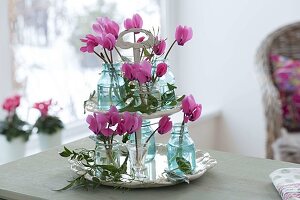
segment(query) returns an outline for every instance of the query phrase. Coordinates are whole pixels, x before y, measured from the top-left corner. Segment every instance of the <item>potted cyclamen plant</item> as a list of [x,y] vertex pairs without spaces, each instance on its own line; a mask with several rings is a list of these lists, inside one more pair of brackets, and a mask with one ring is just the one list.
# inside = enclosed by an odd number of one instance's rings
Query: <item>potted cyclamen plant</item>
[[23,157],[25,154],[26,140],[27,142],[31,133],[31,129],[28,123],[20,119],[16,111],[20,104],[21,97],[19,95],[15,95],[6,99],[2,105],[3,110],[7,111],[7,115],[4,120],[5,121],[0,121],[0,144],[2,151],[0,155],[0,162],[5,163]]
[[37,130],[37,134],[38,132],[40,146],[42,150],[45,150],[52,147],[57,146],[61,144],[61,131],[64,127],[63,123],[58,117],[53,115],[49,115],[49,109],[53,106],[52,99],[50,99],[50,100],[42,102],[38,102],[34,104],[33,108],[34,108],[40,111],[40,115],[37,119],[34,125],[34,126]]

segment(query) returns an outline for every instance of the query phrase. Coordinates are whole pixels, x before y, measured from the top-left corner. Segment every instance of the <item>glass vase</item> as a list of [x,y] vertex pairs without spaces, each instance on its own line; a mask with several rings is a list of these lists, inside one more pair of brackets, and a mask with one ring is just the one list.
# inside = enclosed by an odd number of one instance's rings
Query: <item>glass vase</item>
[[123,97],[125,96],[124,81],[124,80],[121,75],[120,67],[120,63],[113,64],[113,67],[109,64],[104,63],[102,66],[102,71],[97,85],[98,107],[101,110],[109,110],[112,105],[114,105],[119,109],[123,107],[124,106]]
[[167,148],[167,152],[168,166],[169,170],[174,170],[177,174],[182,174],[183,172],[178,169],[178,166],[176,161],[176,157],[181,157],[188,161],[191,165],[191,170],[193,171],[194,170],[196,166],[195,147],[194,143],[192,139],[189,134],[187,125],[185,123],[183,126],[179,123],[175,123],[173,127],[173,131],[172,132],[171,137],[168,142]]
[[[169,65],[167,61],[168,60],[155,60],[153,64],[152,70],[152,74],[155,74],[157,69],[157,65],[160,63],[166,63],[168,67],[167,66],[167,70],[166,74],[158,79],[157,84],[159,88],[161,95],[166,98],[167,96],[167,101],[170,102],[174,101],[176,98],[175,92],[169,90],[168,84],[173,85],[175,85],[175,78],[170,66]],[[166,105],[162,107],[164,108],[162,109],[168,109],[173,107],[171,106]]]
[[[148,148],[147,152],[148,152],[145,159],[146,159],[145,161],[146,163],[151,162],[154,158],[156,154],[156,147],[155,138],[154,136],[149,140],[148,144]],[[142,143],[145,143],[149,136],[153,133],[153,129],[152,129],[150,124],[150,120],[143,120],[142,127],[141,126]],[[135,134],[132,134],[130,138],[130,139],[133,144],[135,140]]]
[[147,110],[158,110],[160,109],[161,99],[161,94],[159,88],[157,84],[152,84],[146,83],[148,84],[137,85],[134,90],[134,95],[136,100],[135,103],[136,106],[143,105],[144,109],[146,106]]
[[[117,141],[113,141],[113,143],[111,144],[106,144],[95,136],[90,136],[91,139],[95,141],[95,154],[94,156],[95,164],[100,165],[112,165],[116,167],[120,167],[120,159],[119,144]],[[96,175],[100,176],[102,172],[100,168],[96,171]]]
[[144,179],[148,176],[145,175],[147,174],[146,169],[145,163],[148,147],[148,146],[142,143],[141,144],[137,144],[133,142],[129,141],[126,144],[127,149],[129,154],[129,158],[131,170],[131,174],[133,175],[135,179]]

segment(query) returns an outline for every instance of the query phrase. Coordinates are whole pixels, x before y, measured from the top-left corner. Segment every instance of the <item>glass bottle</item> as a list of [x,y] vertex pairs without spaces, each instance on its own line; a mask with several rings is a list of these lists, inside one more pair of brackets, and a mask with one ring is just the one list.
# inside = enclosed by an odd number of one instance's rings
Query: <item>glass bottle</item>
[[[173,131],[172,132],[171,137],[168,142],[167,149],[167,154],[168,164],[169,170],[174,170],[174,171],[179,174],[183,174],[182,173],[178,168],[177,162],[176,161],[176,157],[182,157],[188,161],[190,162],[192,171],[194,170],[196,166],[195,147],[194,143],[192,139],[189,134],[187,125],[185,123],[182,129],[181,123],[175,123],[173,127]],[[181,133],[182,130],[182,135]]]
[[[142,126],[141,129],[142,139],[142,143],[145,143],[149,136],[153,133],[153,129],[152,129],[150,124],[150,120],[143,120]],[[151,162],[154,158],[156,154],[156,147],[155,138],[156,137],[152,136],[148,143],[148,151],[145,162]],[[133,133],[130,138],[131,142],[134,142],[135,140],[135,136]]]
[[[95,140],[95,154],[94,156],[95,164],[100,165],[112,165],[116,167],[120,167],[120,159],[119,144],[117,141],[113,141],[113,143],[111,144],[106,144],[95,136],[90,136],[90,140],[91,138],[94,142]],[[97,172],[96,170],[96,175],[101,175],[101,171],[100,168]]]
[[121,73],[120,68],[121,64],[117,63],[113,64],[113,69],[110,64],[104,63],[102,66],[102,72],[100,73],[100,77],[97,86],[98,104],[98,108],[101,110],[109,110],[111,106],[111,105],[115,105],[118,109],[122,108],[124,105],[123,99],[121,99],[125,96],[124,81],[122,77],[121,78]]
[[161,97],[160,89],[157,84],[144,84],[140,85],[136,84],[138,85],[135,87],[134,95],[136,100],[135,103],[136,106],[143,104],[144,105],[149,109],[157,110],[160,109]]

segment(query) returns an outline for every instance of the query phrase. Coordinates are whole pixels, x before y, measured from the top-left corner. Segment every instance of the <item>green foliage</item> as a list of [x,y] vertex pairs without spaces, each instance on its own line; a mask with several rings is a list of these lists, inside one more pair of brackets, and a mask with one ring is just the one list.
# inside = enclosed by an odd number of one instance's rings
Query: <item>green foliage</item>
[[190,162],[185,159],[186,158],[180,157],[176,157],[176,162],[178,166],[178,169],[182,171],[185,174],[192,174],[192,170]]
[[[86,169],[83,174],[76,177],[69,181],[68,180],[69,184],[62,188],[55,191],[59,191],[66,190],[70,188],[77,188],[82,187],[88,190],[89,187],[95,188],[101,185],[101,182],[105,181],[118,182],[122,181],[122,175],[125,174],[129,176],[131,175],[126,174],[126,170],[127,172],[128,153],[124,161],[120,167],[117,167],[113,165],[97,165],[94,161],[95,150],[79,149],[81,150],[70,150],[65,146],[63,151],[59,153],[59,155],[66,158],[70,157],[71,160],[78,161],[83,165]],[[89,180],[85,178],[87,174],[91,176],[93,180]],[[101,171],[101,175],[96,177],[95,173],[98,171]]]
[[57,117],[56,116],[52,116],[48,115],[49,116],[41,116],[39,117],[34,125],[37,129],[37,132],[40,133],[53,134],[60,130],[64,128],[63,122]]
[[28,141],[30,135],[32,131],[32,130],[28,123],[20,119],[16,113],[14,113],[13,116],[9,117],[6,117],[5,120],[0,122],[0,134],[2,134],[6,136],[7,141],[12,141],[12,139],[19,137],[21,137],[25,140],[23,141]]

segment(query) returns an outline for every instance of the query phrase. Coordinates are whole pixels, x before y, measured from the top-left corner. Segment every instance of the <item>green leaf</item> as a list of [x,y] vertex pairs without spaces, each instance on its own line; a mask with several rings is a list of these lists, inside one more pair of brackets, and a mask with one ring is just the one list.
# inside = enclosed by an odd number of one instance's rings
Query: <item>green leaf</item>
[[192,174],[192,170],[190,162],[185,159],[186,158],[180,157],[176,157],[176,162],[178,166],[179,169],[186,174]]
[[143,48],[144,56],[146,57],[150,57],[151,55],[146,48]]
[[130,134],[127,133],[123,135],[122,142],[125,143],[130,139]]
[[73,155],[65,151],[63,151],[59,153],[61,155],[59,156],[66,157],[70,157],[68,156]]
[[184,99],[185,95],[183,95],[177,99],[177,102],[180,102]]
[[168,88],[169,90],[173,90],[177,88],[175,85],[167,83]]
[[72,153],[68,148],[64,146],[64,148],[65,152],[69,153],[71,156]]

